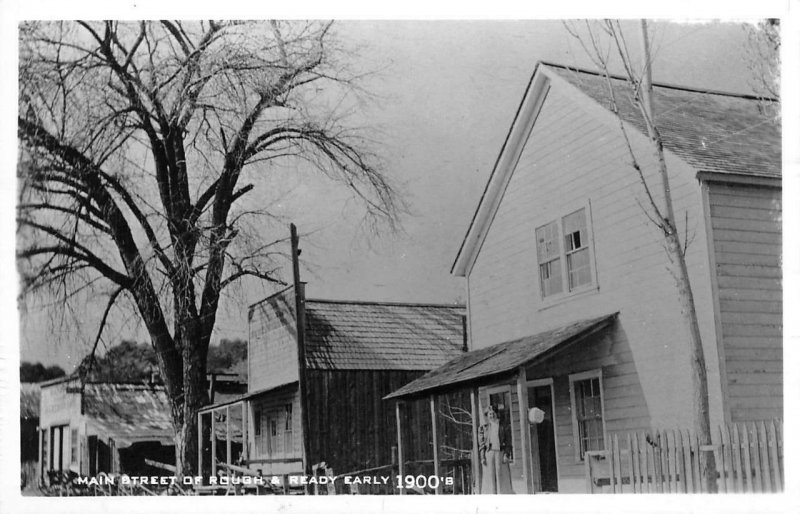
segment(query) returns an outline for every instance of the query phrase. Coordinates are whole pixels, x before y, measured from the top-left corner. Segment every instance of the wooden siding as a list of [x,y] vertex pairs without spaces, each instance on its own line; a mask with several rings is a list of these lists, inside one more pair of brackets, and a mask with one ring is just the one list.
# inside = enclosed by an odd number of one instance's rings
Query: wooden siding
[[[553,86],[548,95],[469,276],[472,345],[476,349],[564,325],[573,321],[619,311],[619,323],[627,337],[631,372],[635,372],[647,400],[653,426],[671,427],[690,424],[691,377],[687,338],[675,330],[682,324],[674,280],[667,268],[668,260],[660,233],[641,210],[646,198],[618,128],[601,120],[609,113],[591,102],[582,103]],[[596,276],[595,287],[586,292],[545,302],[540,298],[534,229],[582,207],[587,207],[590,217]],[[667,153],[675,211],[680,214],[679,228],[683,233],[687,217],[691,241],[687,257],[709,368],[712,419],[722,421],[722,406],[708,256],[701,190],[693,169],[672,155]],[[638,132],[629,132],[635,150],[657,197],[659,189],[648,141]]]
[[[310,461],[312,465],[324,461],[338,474],[385,465],[392,464],[392,447],[397,444],[394,402],[381,400],[385,396],[422,375],[423,371],[389,371],[381,370],[329,371],[307,370],[307,398],[309,413],[309,425]],[[431,436],[430,406],[426,401],[409,402],[404,427],[404,449],[406,460],[431,459]]]
[[294,289],[290,288],[251,307],[249,324],[248,363],[248,392],[253,392],[289,383],[297,380],[298,374]]
[[[266,393],[251,400],[248,409],[252,424],[248,429],[249,452],[250,458],[255,460],[270,459],[298,459],[294,462],[285,462],[275,463],[257,462],[248,466],[252,469],[261,469],[264,475],[275,475],[302,471],[302,427],[300,417],[300,400],[296,386],[276,392]],[[283,441],[284,434],[285,408],[287,404],[292,404],[292,419],[293,445],[289,450],[277,451],[271,454],[266,451],[266,447],[257,443],[255,438],[260,437],[265,441],[270,435],[266,421],[268,417],[273,417],[278,420],[278,438]],[[255,417],[259,411],[263,413],[261,417],[261,435],[256,437],[255,424],[260,421]]]
[[781,234],[781,190],[776,188],[758,188],[750,186],[710,183],[708,200],[711,220],[724,360],[727,378],[727,395],[731,422],[754,421],[783,416],[783,384]]

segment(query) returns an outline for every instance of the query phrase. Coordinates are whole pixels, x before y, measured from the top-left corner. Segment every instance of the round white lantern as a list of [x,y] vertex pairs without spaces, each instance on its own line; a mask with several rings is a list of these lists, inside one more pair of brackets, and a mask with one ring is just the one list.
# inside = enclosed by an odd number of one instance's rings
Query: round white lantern
[[536,407],[534,407],[529,409],[528,416],[529,422],[532,424],[537,424],[543,422],[545,413],[544,411]]

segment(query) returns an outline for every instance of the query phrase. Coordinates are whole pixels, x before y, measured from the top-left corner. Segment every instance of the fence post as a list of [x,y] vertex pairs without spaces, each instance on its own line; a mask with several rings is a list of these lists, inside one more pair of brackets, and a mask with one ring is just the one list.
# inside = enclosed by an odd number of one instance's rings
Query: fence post
[[736,473],[736,488],[737,492],[744,492],[745,490],[744,475],[742,463],[742,447],[737,423],[732,425],[733,431],[733,437],[732,444],[735,473]]
[[770,468],[766,427],[763,421],[760,421],[757,426],[759,449],[762,468],[763,488],[763,492],[773,492],[773,490]]
[[768,438],[769,450],[774,469],[775,479],[774,489],[777,493],[783,490],[781,463],[778,458],[776,433],[775,424],[775,420],[769,421],[768,434]]

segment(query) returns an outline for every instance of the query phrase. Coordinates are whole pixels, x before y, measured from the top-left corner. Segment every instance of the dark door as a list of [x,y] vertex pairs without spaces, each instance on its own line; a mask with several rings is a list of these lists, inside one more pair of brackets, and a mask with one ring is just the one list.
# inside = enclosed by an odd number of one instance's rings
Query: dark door
[[532,459],[535,459],[534,466],[538,463],[540,476],[541,492],[558,492],[558,482],[557,463],[553,409],[552,386],[548,385],[530,387],[528,391],[528,400],[529,408],[536,407],[544,411],[544,420],[538,424],[531,424],[531,443]]

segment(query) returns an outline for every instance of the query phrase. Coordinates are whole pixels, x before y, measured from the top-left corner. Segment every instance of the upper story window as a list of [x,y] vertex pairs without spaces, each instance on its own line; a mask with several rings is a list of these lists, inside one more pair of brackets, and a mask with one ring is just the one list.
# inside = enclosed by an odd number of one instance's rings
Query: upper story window
[[592,261],[589,246],[590,234],[586,208],[582,208],[536,229],[537,256],[539,268],[540,287],[542,298],[548,298],[559,294],[575,292],[592,285],[593,281]]

